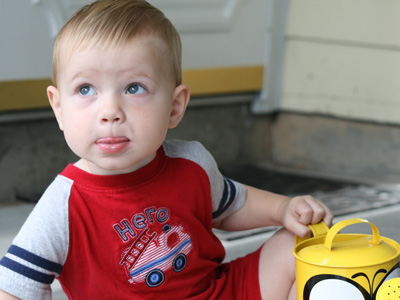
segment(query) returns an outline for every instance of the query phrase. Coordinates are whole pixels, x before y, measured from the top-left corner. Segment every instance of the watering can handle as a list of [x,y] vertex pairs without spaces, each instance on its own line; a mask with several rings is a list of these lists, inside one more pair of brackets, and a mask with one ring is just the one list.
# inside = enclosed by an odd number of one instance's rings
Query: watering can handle
[[[316,224],[312,224],[308,225],[312,233],[313,238],[314,237],[326,235],[329,230],[329,228],[326,224],[326,223],[322,221]],[[310,238],[311,237],[311,233],[309,236],[303,237],[295,236],[295,245],[299,244],[301,242]]]
[[364,219],[360,218],[354,218],[352,219],[344,220],[337,223],[333,226],[331,228],[328,232],[325,239],[325,248],[329,250],[332,250],[332,245],[334,238],[339,231],[348,226],[361,223],[366,223],[370,225],[372,229],[372,245],[379,245],[380,243],[380,236],[378,228],[373,224]]

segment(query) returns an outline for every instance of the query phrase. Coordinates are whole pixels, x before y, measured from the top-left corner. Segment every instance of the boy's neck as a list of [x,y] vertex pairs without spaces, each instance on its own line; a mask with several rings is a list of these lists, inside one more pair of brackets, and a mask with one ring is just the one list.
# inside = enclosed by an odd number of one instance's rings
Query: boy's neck
[[154,160],[157,155],[157,152],[143,160],[130,169],[122,170],[114,169],[116,170],[108,170],[102,169],[99,167],[89,162],[85,159],[82,158],[77,161],[74,165],[76,167],[88,173],[96,175],[116,175],[123,174],[132,173],[142,168],[150,163]]
[[91,171],[87,162],[85,159],[82,159],[78,160],[75,164],[74,162],[74,166],[86,172],[93,174],[93,172]]

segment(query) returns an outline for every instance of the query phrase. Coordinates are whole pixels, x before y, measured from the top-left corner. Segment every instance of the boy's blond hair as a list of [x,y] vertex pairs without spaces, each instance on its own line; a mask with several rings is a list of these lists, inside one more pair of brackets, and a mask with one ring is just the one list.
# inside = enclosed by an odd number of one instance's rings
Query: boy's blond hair
[[55,42],[53,57],[53,83],[57,87],[58,74],[60,67],[61,55],[67,55],[63,59],[70,57],[72,53],[82,47],[100,46],[106,48],[122,45],[130,39],[137,36],[144,37],[150,36],[161,41],[161,47],[163,54],[167,61],[165,66],[160,66],[161,69],[167,67],[171,69],[174,77],[176,86],[180,85],[182,80],[181,61],[182,50],[181,41],[178,33],[172,24],[161,11],[143,0],[99,0],[84,7],[74,14],[61,30]]

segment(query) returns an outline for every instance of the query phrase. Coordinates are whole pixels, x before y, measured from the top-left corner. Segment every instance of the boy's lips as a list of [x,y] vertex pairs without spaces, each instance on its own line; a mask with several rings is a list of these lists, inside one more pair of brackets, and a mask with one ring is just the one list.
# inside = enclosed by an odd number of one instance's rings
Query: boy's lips
[[124,137],[107,137],[105,138],[101,138],[96,141],[97,146],[102,152],[107,153],[115,153],[119,152],[128,146],[128,145],[130,141],[128,138]]

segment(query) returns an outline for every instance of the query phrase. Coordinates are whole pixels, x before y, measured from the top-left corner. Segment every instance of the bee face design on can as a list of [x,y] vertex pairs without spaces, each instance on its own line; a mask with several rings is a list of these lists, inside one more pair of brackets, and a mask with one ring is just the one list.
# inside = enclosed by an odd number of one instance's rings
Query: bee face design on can
[[[298,241],[293,251],[296,258],[297,298],[301,300],[372,300],[376,299],[382,285],[393,278],[400,277],[399,261],[400,253],[400,246],[396,241],[381,236],[377,227],[363,218],[355,218],[341,221],[329,228],[321,223],[309,226],[315,236]],[[342,229],[355,224],[367,224],[371,229],[373,234],[341,233]]]
[[[376,271],[371,278],[366,274],[362,272],[354,273],[350,278],[338,275],[330,274],[323,274],[312,277],[308,280],[304,288],[303,295],[303,300],[316,300],[320,299],[329,300],[337,299],[346,300],[375,300],[381,286],[390,279],[400,277],[400,271],[398,263],[390,270],[380,269]],[[365,289],[366,284],[369,288],[369,290]]]

